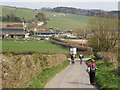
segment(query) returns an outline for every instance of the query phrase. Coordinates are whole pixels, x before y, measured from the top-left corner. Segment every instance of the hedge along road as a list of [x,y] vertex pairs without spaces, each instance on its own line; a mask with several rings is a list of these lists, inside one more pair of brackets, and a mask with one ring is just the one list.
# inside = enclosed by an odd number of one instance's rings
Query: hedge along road
[[[76,64],[71,64],[64,70],[60,73],[58,74],[50,81],[48,83],[45,87],[46,88],[92,88],[97,90],[98,89],[94,86],[90,84],[89,80],[89,76],[87,72],[86,71],[87,67],[85,63],[82,63],[82,65],[80,64],[78,58],[75,63]],[[87,58],[82,61],[84,61],[88,60]]]

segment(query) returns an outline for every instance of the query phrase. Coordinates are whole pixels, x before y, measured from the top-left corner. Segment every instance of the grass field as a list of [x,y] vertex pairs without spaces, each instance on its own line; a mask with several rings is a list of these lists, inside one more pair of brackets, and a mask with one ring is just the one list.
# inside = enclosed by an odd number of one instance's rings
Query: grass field
[[59,52],[57,53],[61,52],[59,53],[63,52],[62,53],[68,52],[68,50],[61,47],[53,44],[48,41],[37,41],[33,40],[35,41],[29,40],[30,41],[25,40],[21,40],[17,41],[13,40],[2,40],[2,51],[5,52],[39,52],[50,53]]
[[71,30],[69,29],[74,30],[75,30],[79,28],[79,27],[83,27],[82,26],[87,24],[87,23],[91,17],[78,15],[71,14],[67,14],[64,16],[58,16],[52,17],[50,21],[48,22],[47,27],[51,27],[59,30]]
[[[36,14],[41,12],[43,13],[47,16],[46,17],[50,19],[50,21],[48,21],[48,23],[46,27],[51,28],[58,29],[56,30],[61,30],[63,31],[68,30],[70,29],[74,31],[79,28],[87,24],[87,23],[91,17],[89,16],[85,16],[72,14],[68,14],[68,13],[64,15],[65,14],[61,13],[53,12],[49,11],[35,10],[23,8],[18,8],[5,6],[0,6],[1,7],[2,7],[2,16],[4,16],[11,13],[15,14],[16,16],[23,17],[27,20],[32,19],[34,19]],[[6,24],[6,23],[4,24],[3,22],[3,28]]]

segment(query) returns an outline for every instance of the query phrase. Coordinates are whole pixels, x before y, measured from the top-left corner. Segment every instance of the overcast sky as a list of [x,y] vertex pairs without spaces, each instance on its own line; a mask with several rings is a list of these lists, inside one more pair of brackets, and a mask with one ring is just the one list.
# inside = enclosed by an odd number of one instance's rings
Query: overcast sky
[[65,7],[71,7],[85,9],[99,9],[111,11],[112,10],[118,10],[118,4],[119,0],[5,0],[3,1],[2,1],[1,5],[14,6],[19,7],[30,8],[35,9],[39,9],[43,7],[50,7],[52,8],[60,6]]
[[[23,2],[27,2],[25,1],[30,2],[83,2],[83,0],[2,0],[5,2],[21,2],[19,1]],[[119,2],[119,0],[84,0],[84,2]]]

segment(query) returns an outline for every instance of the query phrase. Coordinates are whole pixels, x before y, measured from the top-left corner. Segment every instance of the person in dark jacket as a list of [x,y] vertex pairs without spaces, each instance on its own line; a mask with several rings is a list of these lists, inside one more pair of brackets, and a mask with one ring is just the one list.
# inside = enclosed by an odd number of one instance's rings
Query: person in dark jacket
[[96,64],[95,64],[93,59],[92,58],[90,65],[89,63],[88,68],[90,68],[89,77],[90,75],[90,82],[93,86],[95,82],[95,75],[97,67]]

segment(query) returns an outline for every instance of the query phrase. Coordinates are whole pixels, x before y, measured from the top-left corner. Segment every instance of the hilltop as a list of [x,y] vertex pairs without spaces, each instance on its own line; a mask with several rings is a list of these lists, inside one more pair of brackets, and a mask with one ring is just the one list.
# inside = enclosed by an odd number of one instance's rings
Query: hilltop
[[[98,9],[89,9],[91,10],[85,9],[80,9],[69,7],[56,7],[52,9],[51,10],[51,11],[65,13],[67,13],[81,15],[90,16],[94,16],[100,14],[111,14],[111,17],[117,17],[117,16],[120,12],[118,11],[106,11]],[[45,10],[49,10],[50,12],[50,9],[43,9]]]

